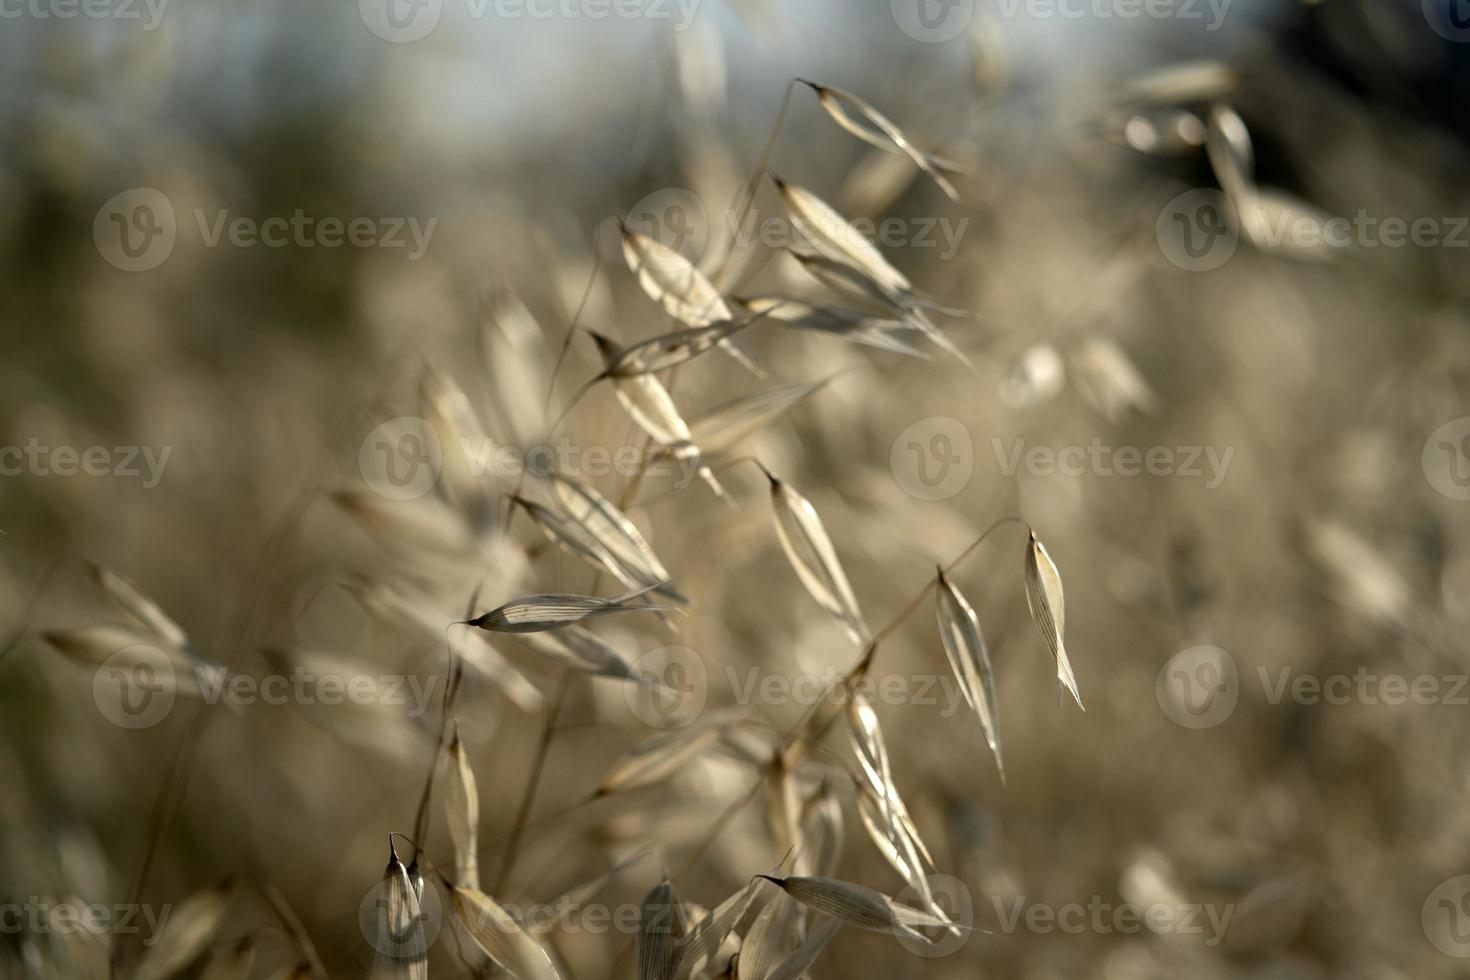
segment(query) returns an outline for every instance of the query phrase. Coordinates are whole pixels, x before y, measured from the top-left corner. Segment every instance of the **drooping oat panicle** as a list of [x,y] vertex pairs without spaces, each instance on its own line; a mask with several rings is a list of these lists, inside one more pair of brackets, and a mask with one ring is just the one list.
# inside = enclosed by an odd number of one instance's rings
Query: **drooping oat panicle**
[[637,942],[638,980],[674,980],[678,959],[677,941],[680,937],[681,911],[676,893],[670,882],[665,878],[647,893],[641,905]]
[[225,922],[236,887],[232,880],[226,880],[194,894],[174,908],[155,944],[146,947],[142,958],[133,976],[135,980],[168,980],[178,975],[203,954]]
[[256,945],[254,940],[247,937],[234,944],[226,950],[213,952],[199,976],[199,980],[249,980],[256,956]]
[[800,79],[816,93],[822,106],[841,127],[869,144],[889,152],[906,155],[953,201],[959,202],[959,194],[951,182],[940,172],[941,168],[954,170],[954,165],[921,150],[913,144],[900,128],[870,104],[847,91]]
[[186,633],[162,608],[158,603],[149,597],[131,580],[119,573],[92,562],[86,562],[89,571],[101,590],[134,622],[179,647],[186,647],[189,643]]
[[675,608],[634,602],[650,590],[645,588],[619,596],[607,598],[570,594],[537,594],[516,599],[469,621],[465,624],[489,631],[511,633],[533,633],[564,628],[592,617],[627,612],[670,612]]
[[372,939],[375,951],[371,980],[426,980],[428,973],[427,967],[428,943],[420,896],[399,857],[390,837],[390,855],[380,887],[382,892],[377,903],[376,935]]
[[765,980],[799,980],[809,969],[842,927],[843,922],[835,918],[829,918],[809,933],[796,949],[765,976]]
[[570,519],[578,523],[624,570],[638,585],[653,586],[656,593],[681,602],[689,600],[669,585],[670,575],[635,523],[613,503],[589,485],[560,474],[553,474],[551,481],[558,503]]
[[[631,418],[653,441],[666,448],[675,457],[696,467],[699,474],[719,497],[725,497],[724,491],[707,466],[702,463],[700,449],[693,441],[689,427],[678,410],[667,388],[652,375],[638,375],[631,377],[613,379],[614,393]],[[611,366],[622,354],[624,347],[602,334],[593,333],[593,337],[603,358],[605,366]]]
[[460,736],[456,730],[446,753],[447,778],[443,780],[445,796],[445,813],[455,852],[455,877],[457,882],[472,887],[479,887],[478,847],[479,799],[475,776]]
[[777,535],[791,565],[813,598],[842,625],[852,640],[860,645],[868,638],[868,631],[854,594],[828,535],[813,505],[802,495],[767,470]]
[[875,316],[851,310],[771,297],[757,297],[736,301],[745,309],[763,313],[775,321],[796,329],[828,334],[849,342],[927,360],[928,354],[902,340],[902,334],[913,328],[902,320],[894,317]]
[[860,272],[883,290],[885,294],[901,295],[912,291],[912,284],[906,276],[890,264],[878,248],[853,226],[848,219],[807,189],[787,182],[773,174],[772,178],[781,194],[796,228],[805,240],[818,254],[832,262],[845,264]]
[[513,916],[490,896],[473,887],[455,884],[451,893],[453,905],[465,929],[478,946],[499,965],[519,980],[562,980],[547,951],[525,932]]
[[1054,656],[1059,685],[1065,687],[1084,710],[1071,664],[1064,644],[1065,624],[1065,611],[1062,582],[1058,569],[1044,546],[1032,531],[1029,537],[1026,554],[1025,577],[1027,599],[1032,618]]
[[989,652],[974,609],[948,578],[941,567],[938,574],[936,613],[941,640],[951,667],[967,702],[977,715],[987,743],[994,756],[1003,782],[1005,774],[1001,751],[994,675]]
[[799,903],[857,928],[895,935],[904,935],[926,943],[931,942],[918,928],[955,928],[949,920],[899,903],[889,896],[853,883],[829,878],[791,876],[784,878],[766,877]]

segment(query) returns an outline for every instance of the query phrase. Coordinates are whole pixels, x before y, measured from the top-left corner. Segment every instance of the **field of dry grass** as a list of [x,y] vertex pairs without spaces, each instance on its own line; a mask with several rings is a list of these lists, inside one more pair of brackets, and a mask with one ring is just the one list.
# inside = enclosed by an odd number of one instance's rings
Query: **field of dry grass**
[[889,5],[673,0],[225,6],[27,1],[0,26],[0,245],[8,357],[0,365],[0,978],[463,977],[795,980],[799,977],[1427,979],[1464,976],[1470,953],[1470,361],[1467,31],[1436,3],[893,2]]

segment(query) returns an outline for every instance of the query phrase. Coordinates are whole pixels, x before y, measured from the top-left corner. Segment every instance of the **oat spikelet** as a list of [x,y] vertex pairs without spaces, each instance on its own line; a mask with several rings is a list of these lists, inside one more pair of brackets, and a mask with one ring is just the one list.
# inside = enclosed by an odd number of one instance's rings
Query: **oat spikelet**
[[492,898],[473,886],[457,885],[451,891],[452,902],[466,930],[477,945],[498,964],[520,980],[562,980],[546,950],[526,933],[511,915]]
[[830,539],[813,505],[801,494],[767,470],[777,534],[788,559],[805,587],[815,600],[842,625],[854,643],[862,644],[869,635],[856,599]]
[[674,980],[677,964],[677,934],[681,916],[677,896],[669,881],[665,879],[647,893],[642,903],[637,944],[638,980]]
[[390,837],[390,856],[382,881],[383,894],[378,903],[378,933],[374,941],[376,951],[372,971],[372,980],[426,980],[428,946],[420,897],[407,870],[399,858]]
[[949,920],[899,903],[889,896],[856,884],[835,879],[797,876],[778,878],[766,876],[799,903],[857,928],[896,935],[905,935],[926,943],[931,941],[915,928],[955,928]]
[[1078,704],[1084,710],[1071,664],[1064,645],[1065,615],[1062,581],[1058,570],[1044,546],[1036,537],[1034,531],[1030,533],[1026,556],[1025,578],[1027,599],[1032,618],[1054,656],[1059,684],[1058,695],[1062,686],[1066,687]]
[[976,712],[987,743],[995,759],[1003,782],[1005,777],[1001,751],[994,675],[989,652],[974,609],[948,578],[941,567],[938,574],[936,613],[941,640],[953,672],[971,709]]
[[476,779],[457,730],[447,751],[448,778],[444,781],[446,816],[455,851],[455,877],[460,884],[479,888],[478,850],[479,800]]
[[621,596],[606,598],[569,594],[540,594],[523,597],[509,602],[465,623],[484,630],[509,633],[533,633],[563,628],[592,617],[625,612],[670,612],[674,608],[633,602],[649,590],[641,589]]
[[954,165],[917,148],[897,126],[870,104],[846,91],[802,79],[817,95],[822,106],[837,123],[853,135],[878,148],[909,157],[952,201],[958,202],[961,198],[952,183],[940,172],[941,168],[954,170]]

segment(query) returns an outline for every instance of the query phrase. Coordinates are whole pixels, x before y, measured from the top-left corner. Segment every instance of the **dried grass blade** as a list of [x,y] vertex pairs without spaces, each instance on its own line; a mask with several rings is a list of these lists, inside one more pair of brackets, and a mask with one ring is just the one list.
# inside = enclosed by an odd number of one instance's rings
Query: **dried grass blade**
[[533,649],[555,661],[560,667],[595,676],[614,678],[652,686],[657,683],[654,679],[637,670],[627,659],[608,643],[585,628],[576,625],[549,632],[529,635],[528,640]]
[[936,613],[941,640],[953,672],[969,705],[977,714],[987,743],[994,757],[1003,782],[1005,774],[1001,751],[994,675],[990,655],[974,609],[948,578],[941,567],[938,577]]
[[1032,532],[1027,546],[1025,576],[1027,599],[1032,618],[1054,656],[1059,684],[1065,687],[1084,710],[1071,664],[1064,645],[1065,611],[1062,581],[1058,570],[1044,546]]

